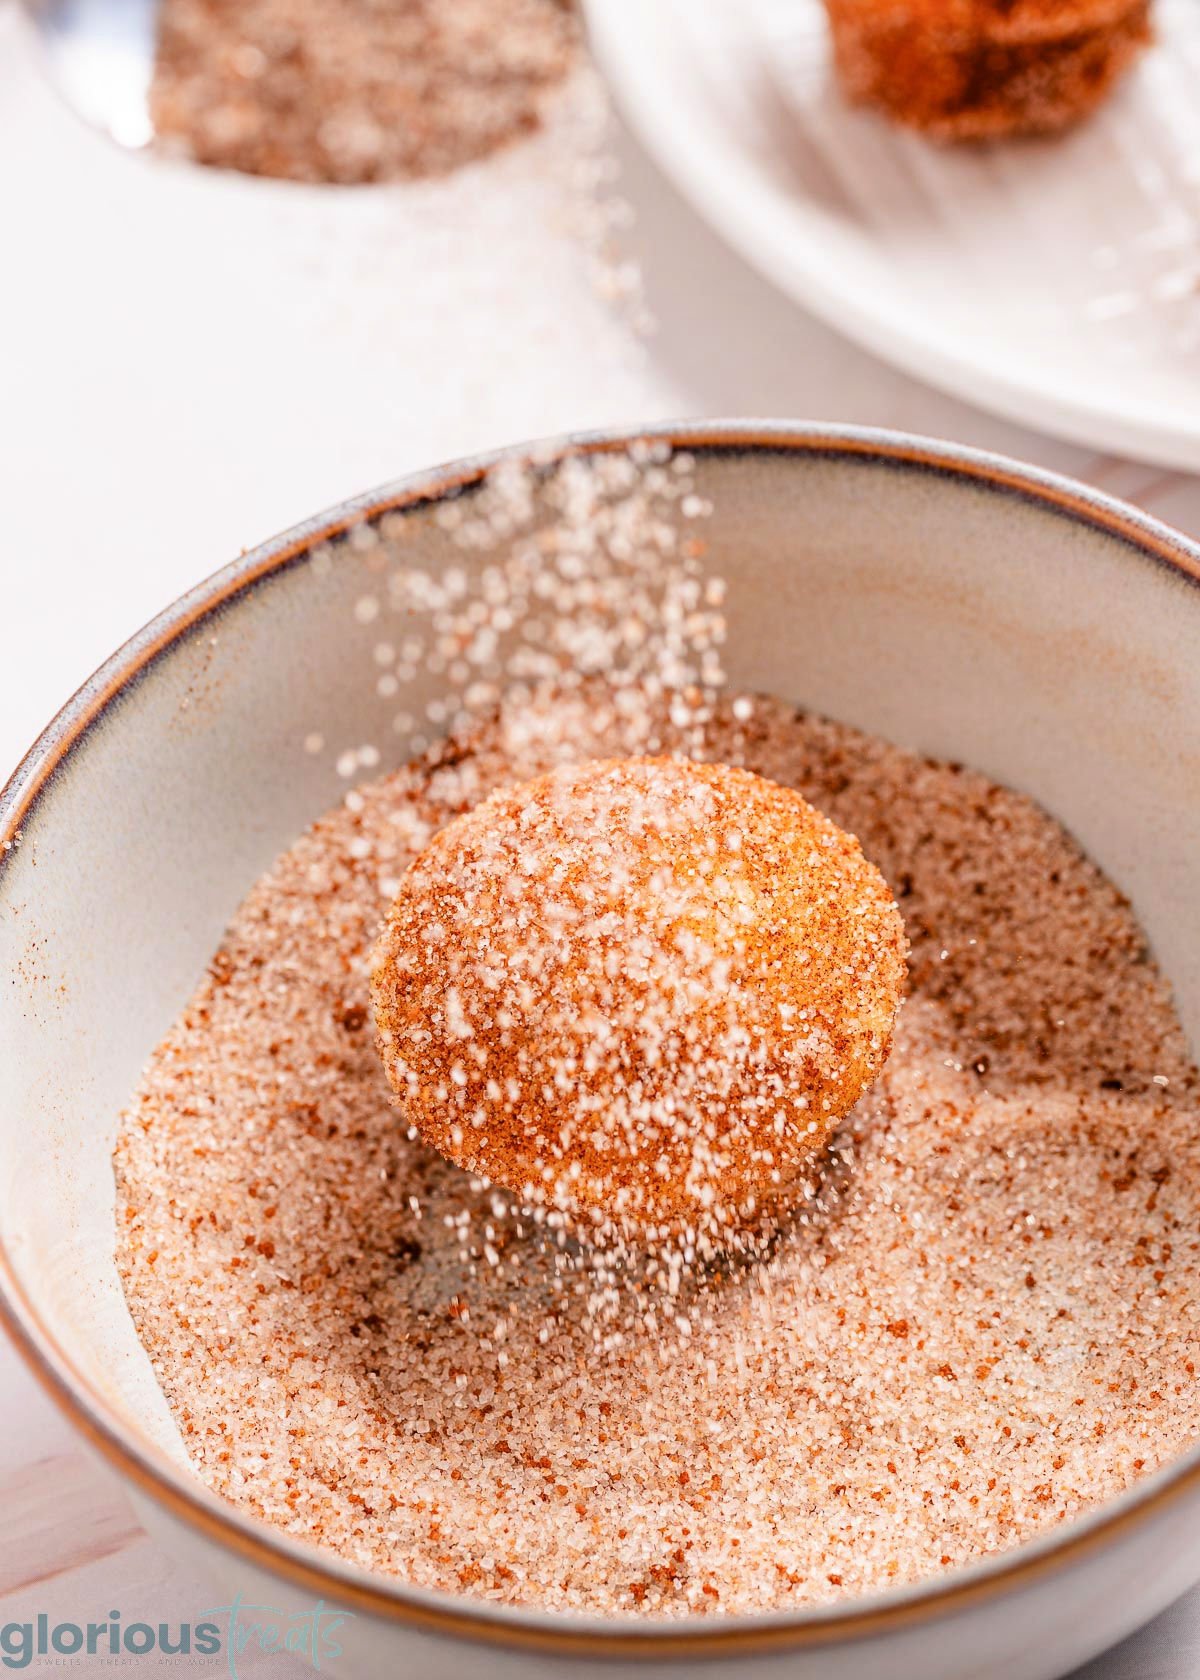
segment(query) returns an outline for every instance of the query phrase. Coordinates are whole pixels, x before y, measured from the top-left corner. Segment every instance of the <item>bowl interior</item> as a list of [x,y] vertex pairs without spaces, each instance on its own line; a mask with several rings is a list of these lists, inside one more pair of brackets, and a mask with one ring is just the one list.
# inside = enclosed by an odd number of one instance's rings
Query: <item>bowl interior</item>
[[[118,677],[135,670],[58,760],[0,865],[0,961],[11,982],[0,1000],[0,1235],[26,1315],[59,1348],[116,1426],[188,1475],[181,1443],[126,1310],[113,1262],[114,1196],[110,1157],[119,1113],[150,1050],[197,982],[236,903],[272,857],[347,789],[335,763],[343,749],[375,744],[386,767],[409,756],[409,739],[393,726],[398,705],[418,715],[429,695],[378,696],[371,654],[382,632],[354,610],[378,585],[376,556],[343,540],[317,565],[304,539],[250,557],[147,632],[79,701],[77,713],[93,709]],[[1093,517],[1061,492],[1019,491],[985,468],[903,458],[873,446],[781,437],[773,444],[694,443],[699,491],[714,504],[707,531],[714,566],[730,579],[728,668],[732,683],[772,692],[930,754],[962,760],[1041,800],[1130,895],[1173,987],[1193,1045],[1200,1038],[1200,586],[1106,513]],[[405,490],[411,554],[432,567],[464,560],[436,519],[436,503]],[[18,803],[59,747],[47,742],[10,793]]]

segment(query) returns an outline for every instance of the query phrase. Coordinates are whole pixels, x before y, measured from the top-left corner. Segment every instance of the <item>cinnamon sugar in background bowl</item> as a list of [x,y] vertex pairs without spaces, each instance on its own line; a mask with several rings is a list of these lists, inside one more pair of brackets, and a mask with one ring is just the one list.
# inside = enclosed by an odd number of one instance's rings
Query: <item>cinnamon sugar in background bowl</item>
[[[418,675],[402,698],[355,679],[378,637],[356,605],[370,595],[372,552],[349,533],[375,510],[400,510],[414,555],[434,569],[452,557],[438,505],[458,490],[469,498],[486,463],[464,463],[379,491],[255,550],[171,607],[100,670],[48,729],[0,797],[0,953],[11,982],[0,1001],[0,1287],[5,1321],[52,1395],[123,1479],[145,1524],[221,1592],[300,1609],[318,1598],[351,1612],[332,1671],[352,1675],[612,1674],[614,1658],[653,1676],[751,1673],[867,1679],[1059,1675],[1140,1624],[1200,1577],[1200,1452],[1187,1455],[1117,1500],[1035,1543],[935,1583],[806,1614],[651,1623],[534,1614],[385,1583],[225,1506],[196,1480],[126,1309],[115,1270],[111,1154],[116,1121],[146,1058],[203,970],[234,907],[270,860],[346,789],[335,756],[312,743],[370,744],[364,768],[402,762],[411,747],[393,723],[401,698],[415,717],[428,699]],[[826,427],[713,423],[666,434],[695,457],[696,492],[713,505],[705,536],[731,587],[726,665],[733,686],[772,693],[922,751],[967,763],[1040,800],[1133,900],[1195,1046],[1200,1025],[1200,550],[1133,510],[1033,469],[909,437]],[[623,437],[585,439],[589,451],[624,447]]]

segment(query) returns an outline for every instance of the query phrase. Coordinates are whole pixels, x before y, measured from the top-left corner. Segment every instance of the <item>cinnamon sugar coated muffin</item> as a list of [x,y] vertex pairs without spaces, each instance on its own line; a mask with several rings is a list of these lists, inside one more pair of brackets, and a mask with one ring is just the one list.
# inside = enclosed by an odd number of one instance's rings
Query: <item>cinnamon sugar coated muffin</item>
[[1148,0],[826,0],[839,81],[850,99],[878,107],[895,120],[943,140],[973,140],[1018,134],[1047,134],[1068,127],[1094,110],[1151,38]]
[[444,1155],[523,1198],[635,1238],[688,1234],[716,1244],[784,1208],[821,1160],[835,1125],[877,1075],[887,1053],[904,980],[906,944],[901,918],[887,886],[858,844],[794,792],[739,768],[641,756],[569,766],[494,795],[438,834],[405,875],[374,956],[372,991],[381,1054],[404,1116]]

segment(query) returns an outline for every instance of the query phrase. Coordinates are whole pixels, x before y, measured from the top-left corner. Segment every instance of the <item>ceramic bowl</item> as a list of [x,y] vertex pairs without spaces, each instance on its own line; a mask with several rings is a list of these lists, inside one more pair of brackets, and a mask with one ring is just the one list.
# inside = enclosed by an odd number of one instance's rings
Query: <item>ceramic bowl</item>
[[[144,1522],[222,1593],[297,1611],[319,1599],[348,1613],[330,1669],[357,1676],[612,1675],[614,1658],[648,1676],[746,1676],[1032,1680],[1062,1673],[1147,1619],[1200,1577],[1200,1451],[1042,1541],[926,1586],[814,1613],[662,1624],[569,1620],[438,1596],[373,1578],[263,1527],[207,1492],[193,1476],[127,1313],[114,1267],[111,1151],[117,1115],[149,1051],[191,991],[238,900],[273,856],[346,791],[330,754],[305,752],[304,737],[385,743],[398,762],[408,746],[389,726],[396,706],[356,676],[376,639],[352,609],[370,583],[370,559],[344,533],[383,509],[403,510],[415,552],[438,567],[450,542],[434,516],[442,497],[472,492],[488,462],[471,461],[410,479],[322,516],[242,558],[175,604],[114,656],[61,712],[0,795],[0,1128],[0,1275],[4,1321],[52,1396],[126,1484]],[[729,676],[910,746],[970,763],[1041,800],[1134,900],[1194,1041],[1200,1044],[1200,550],[1150,519],[1074,484],[995,458],[896,435],[826,427],[712,423],[664,433],[696,455],[698,486],[715,508],[707,531],[718,566],[732,577]],[[333,543],[333,565],[312,563],[316,542]],[[574,446],[603,451],[624,440],[593,436]]]

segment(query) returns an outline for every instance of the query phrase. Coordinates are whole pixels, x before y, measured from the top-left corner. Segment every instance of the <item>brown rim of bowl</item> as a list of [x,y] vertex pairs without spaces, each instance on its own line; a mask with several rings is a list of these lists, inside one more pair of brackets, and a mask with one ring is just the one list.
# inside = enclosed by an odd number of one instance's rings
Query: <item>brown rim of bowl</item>
[[[461,1600],[378,1578],[277,1533],[166,1466],[128,1434],[38,1317],[0,1240],[0,1322],[49,1396],[108,1462],[170,1515],[240,1558],[323,1598],[416,1629],[531,1652],[617,1658],[710,1658],[845,1644],[952,1615],[1041,1579],[1137,1527],[1200,1484],[1200,1448],[1063,1529],[948,1577],[829,1610],[678,1623],[603,1622]],[[860,460],[895,470],[915,470],[1023,499],[1053,514],[1124,542],[1132,552],[1200,586],[1200,546],[1132,507],[1056,475],[999,456],[895,432],[831,425],[746,420],[667,424],[586,434],[508,449],[420,473],[343,504],[243,555],[171,605],[120,648],[63,707],[0,792],[0,888],[11,843],[50,783],[99,717],[173,645],[209,616],[353,526],[391,510],[413,510],[477,487],[493,464],[515,458],[550,463],[565,454],[617,451],[641,439],[666,441],[676,449],[709,454],[763,453]]]

